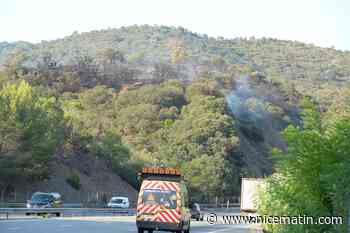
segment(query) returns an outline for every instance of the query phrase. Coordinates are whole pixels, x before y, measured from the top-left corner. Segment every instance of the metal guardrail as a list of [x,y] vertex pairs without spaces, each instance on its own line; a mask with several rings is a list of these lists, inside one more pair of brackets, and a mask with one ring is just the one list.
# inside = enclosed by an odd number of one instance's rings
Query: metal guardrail
[[[78,203],[63,203],[62,206],[62,208],[102,208],[100,209],[106,208],[106,205],[104,204]],[[240,207],[240,203],[228,203],[230,204],[224,203],[217,203],[219,204],[211,203],[212,204],[204,203],[199,203],[200,207],[204,209],[209,208],[209,209],[216,208],[231,208]],[[3,203],[0,202],[0,208],[24,208],[26,207],[26,203],[15,202]]]
[[63,203],[62,206],[62,208],[82,208],[85,206],[81,203]]
[[0,208],[24,208],[26,207],[26,203],[14,202],[9,202],[3,203],[5,202],[0,202]]
[[137,210],[133,209],[124,209],[102,208],[98,209],[92,208],[0,208],[0,216],[3,215],[7,220],[12,215],[20,216],[25,215],[47,215],[52,214],[58,216],[106,216],[135,215]]
[[[81,208],[83,205],[80,203],[68,203],[64,204],[63,208],[0,208],[0,219],[5,217],[7,219],[12,216],[38,215],[46,215],[67,216],[107,216],[136,215],[136,209],[132,208],[127,209],[113,208]],[[202,210],[206,212],[206,211],[231,212],[239,211],[240,203],[231,203],[229,204],[199,204]],[[8,203],[8,206],[17,206],[13,203]],[[15,203],[19,206],[23,206],[23,203]]]
[[[0,203],[0,208],[26,208],[26,203],[16,202],[10,202],[6,203]],[[62,208],[82,208],[84,207],[83,203],[63,203],[62,206]]]
[[203,209],[213,209],[218,208],[223,209],[227,208],[227,209],[231,208],[235,208],[240,207],[240,203],[231,203],[227,204],[227,203],[209,204],[203,204],[199,203],[199,204],[202,210]]

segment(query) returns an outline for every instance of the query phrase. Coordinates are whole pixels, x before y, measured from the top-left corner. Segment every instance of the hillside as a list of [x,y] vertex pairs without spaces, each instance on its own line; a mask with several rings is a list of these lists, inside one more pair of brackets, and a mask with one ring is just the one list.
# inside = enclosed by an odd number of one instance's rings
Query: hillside
[[[4,105],[0,122],[1,135],[0,156],[4,169],[0,176],[2,190],[17,189],[6,182],[9,177],[23,181],[22,172],[44,188],[47,181],[62,177],[59,182],[66,181],[70,174],[54,172],[65,159],[71,160],[83,155],[82,161],[98,158],[102,160],[111,176],[119,175],[127,182],[137,188],[136,172],[144,165],[163,165],[180,167],[190,185],[190,189],[195,199],[210,201],[215,196],[226,199],[239,195],[239,176],[260,176],[270,175],[274,167],[270,155],[274,147],[284,150],[288,147],[281,136],[281,131],[289,125],[303,126],[300,115],[302,98],[309,97],[318,105],[325,117],[348,114],[348,105],[350,77],[350,52],[343,52],[328,48],[322,48],[297,42],[272,39],[235,39],[213,38],[188,31],[182,28],[144,25],[80,33],[76,33],[61,39],[32,44],[26,42],[0,43],[0,83],[4,87],[0,93]],[[107,193],[113,192],[111,188],[99,187],[97,182],[88,183],[99,176],[102,165],[95,168],[96,176],[84,177],[77,163],[67,163],[65,169],[76,171],[82,180],[82,190],[98,190]],[[42,125],[44,121],[50,127],[37,132],[35,128],[29,128],[23,123]],[[47,148],[40,144],[37,139],[46,134],[51,135]],[[8,101],[19,107],[6,109]],[[39,111],[43,120],[35,123]],[[125,185],[120,181],[114,184],[119,187]],[[42,104],[44,98],[49,104]],[[39,146],[30,148],[27,144]]]
[[[99,205],[112,196],[125,196],[129,197],[130,202],[133,206],[136,202],[137,194],[137,190],[122,179],[108,166],[104,160],[103,160],[82,154],[69,158],[64,158],[57,156],[48,163],[49,173],[50,174],[48,178],[41,181],[32,183],[25,179],[18,179],[11,188],[17,192],[12,194],[16,196],[16,201],[28,200],[34,192],[40,191],[43,192],[58,192],[62,195],[63,199],[66,203],[81,203],[91,205],[89,206]],[[78,190],[68,184],[66,178],[73,176],[78,176],[79,178],[81,188]],[[15,197],[10,195],[8,198],[11,200]],[[11,193],[11,189],[7,191]]]
[[65,63],[71,61],[78,53],[85,52],[94,57],[101,48],[110,48],[119,50],[126,55],[128,62],[142,61],[146,63],[164,62],[172,60],[169,50],[177,46],[184,46],[189,60],[196,63],[195,66],[210,63],[215,58],[221,58],[229,64],[246,63],[257,66],[269,75],[279,75],[291,78],[332,79],[338,77],[349,76],[350,70],[348,66],[350,57],[350,52],[343,52],[330,48],[322,48],[294,41],[284,41],[266,38],[262,39],[248,38],[250,39],[240,38],[234,39],[214,38],[194,33],[182,28],[159,26],[149,26],[145,25],[119,28],[81,33],[75,33],[62,39],[51,41],[44,41],[38,44],[31,44],[26,42],[10,43],[4,42],[0,44],[1,61],[4,62],[7,55],[14,49],[19,48],[29,52],[32,62],[46,52],[52,53],[56,60]]

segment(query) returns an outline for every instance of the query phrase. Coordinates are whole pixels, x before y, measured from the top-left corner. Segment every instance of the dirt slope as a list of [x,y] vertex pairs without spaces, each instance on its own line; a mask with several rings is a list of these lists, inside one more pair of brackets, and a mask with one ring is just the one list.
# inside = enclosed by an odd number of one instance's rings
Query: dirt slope
[[[107,200],[112,196],[128,196],[131,203],[135,203],[137,196],[137,191],[109,168],[105,161],[83,154],[75,155],[70,158],[56,157],[50,163],[50,178],[42,182],[34,183],[23,181],[14,182],[14,190],[10,196],[11,200],[16,197],[16,201],[21,202],[29,198],[33,192],[37,191],[48,192],[59,192],[63,197],[65,203],[89,203],[92,205],[95,203],[102,203]],[[66,182],[66,178],[73,174],[79,175],[81,187],[78,191]]]

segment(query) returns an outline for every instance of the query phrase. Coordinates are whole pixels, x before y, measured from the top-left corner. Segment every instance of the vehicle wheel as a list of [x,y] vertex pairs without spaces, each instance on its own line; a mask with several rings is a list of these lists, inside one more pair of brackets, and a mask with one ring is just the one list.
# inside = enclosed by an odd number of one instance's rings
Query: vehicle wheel
[[148,230],[148,233],[153,233],[153,230]]
[[60,213],[55,213],[56,217],[60,217]]
[[138,228],[138,233],[144,233],[144,229],[142,228]]
[[182,232],[186,233],[190,233],[190,226],[189,224],[187,229]]

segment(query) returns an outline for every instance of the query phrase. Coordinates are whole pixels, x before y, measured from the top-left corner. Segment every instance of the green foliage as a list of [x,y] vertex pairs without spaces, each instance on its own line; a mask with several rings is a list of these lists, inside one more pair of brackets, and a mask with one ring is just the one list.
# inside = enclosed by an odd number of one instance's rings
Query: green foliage
[[[177,166],[181,167],[185,177],[188,181],[194,199],[203,200],[208,201],[216,195],[220,197],[227,183],[232,183],[232,180],[226,180],[226,170],[236,169],[233,164],[229,159],[233,150],[238,146],[238,139],[235,135],[233,120],[230,116],[226,115],[226,105],[224,99],[210,94],[215,93],[219,94],[218,90],[210,89],[213,91],[207,92],[191,92],[191,102],[183,107],[178,118],[169,125],[155,132],[155,138],[157,143],[154,143],[152,156],[156,165],[164,165]],[[198,83],[194,83],[187,88],[187,90],[194,90]],[[207,80],[203,80],[205,84]]]
[[151,85],[143,86],[142,88],[125,92],[120,93],[117,100],[116,105],[117,108],[122,108],[138,104],[144,104],[159,105],[161,108],[174,106],[178,108],[185,104],[184,93],[184,89],[181,83],[176,81],[170,80],[172,81],[167,81],[158,85]]
[[80,178],[77,174],[72,174],[66,178],[66,182],[73,188],[77,190],[80,190],[81,187]]
[[270,232],[347,232],[347,222],[349,210],[350,186],[350,159],[349,155],[350,151],[350,147],[348,141],[350,134],[350,120],[347,118],[340,120],[336,120],[331,128],[321,128],[322,123],[319,113],[316,108],[308,99],[304,101],[305,110],[303,114],[304,120],[304,129],[289,126],[284,132],[284,136],[288,144],[288,148],[287,152],[275,151],[276,161],[277,159],[276,173],[267,179],[267,184],[264,191],[261,196],[259,207],[260,214],[279,216],[292,216],[305,215],[318,217],[321,216],[343,216],[344,221],[344,225],[269,225],[265,226]]
[[316,105],[308,98],[304,98],[303,103],[302,102],[303,109],[302,116],[304,125],[304,129],[309,130],[315,130],[319,132],[323,131],[322,130],[322,125],[321,114],[317,108],[316,110]]
[[193,97],[196,97],[201,95],[205,95],[218,97],[222,96],[222,94],[219,90],[219,85],[217,81],[208,79],[199,79],[191,84],[188,88],[187,86],[186,95],[186,99],[189,101],[191,101]]
[[173,65],[170,65],[166,63],[158,63],[154,65],[154,69],[152,73],[153,77],[154,80],[158,80],[163,81],[171,79],[175,79],[179,78],[179,75],[177,71],[174,67]]
[[176,40],[172,40],[169,45],[169,46],[171,50],[171,62],[175,64],[180,63],[184,61],[188,55],[186,51],[186,49],[182,41]]
[[[103,63],[113,64],[113,70],[119,69],[116,60],[126,64],[126,58],[133,64],[143,64],[137,68],[143,78],[152,76],[147,76],[148,69],[156,64],[162,64],[169,68],[181,68],[186,75],[193,79],[193,69],[188,67],[205,66],[208,71],[232,75],[243,74],[252,74],[258,70],[275,83],[283,84],[287,80],[297,84],[298,88],[305,89],[310,96],[312,89],[302,84],[312,83],[317,90],[319,82],[329,83],[349,80],[350,70],[350,53],[340,51],[330,48],[322,48],[294,41],[278,40],[270,38],[255,39],[255,38],[216,39],[194,33],[182,28],[143,25],[139,26],[122,27],[118,29],[111,29],[71,35],[61,39],[35,44],[21,42],[0,44],[0,65],[5,64],[18,51],[24,51],[27,56],[31,58],[31,63],[36,63],[45,54],[50,53],[57,64],[72,65],[72,61],[77,61],[76,57],[87,57],[82,55],[88,50],[92,68],[91,72],[99,67],[94,67],[94,63],[102,58]],[[102,85],[112,81],[116,85],[115,77],[109,70],[99,77]],[[20,56],[12,61],[21,61]],[[164,74],[174,72],[159,72]],[[18,64],[23,62],[14,62]]]
[[225,65],[225,60],[221,57],[215,57],[212,59],[212,63],[217,66],[221,66]]
[[[71,134],[69,143],[73,144],[78,143],[91,154],[105,159],[114,171],[135,187],[137,187],[137,172],[145,165],[163,165],[180,167],[188,180],[192,191],[198,194],[197,198],[208,200],[215,195],[222,196],[223,187],[228,187],[232,180],[224,178],[234,167],[234,162],[231,158],[232,152],[238,145],[238,139],[235,134],[233,119],[226,113],[227,107],[216,82],[202,79],[201,81],[205,86],[197,93],[195,89],[200,86],[200,82],[196,82],[186,88],[183,84],[177,81],[167,81],[160,84],[148,85],[124,90],[115,95],[111,88],[103,87],[98,87],[76,94],[65,93],[64,97],[65,115]],[[213,177],[210,183],[198,180],[209,175]],[[190,94],[192,102],[187,102],[186,97]],[[197,172],[192,180],[191,172]]]
[[5,72],[4,71],[0,71],[0,87],[1,87],[6,83],[10,80],[9,79]]
[[264,113],[269,113],[279,115],[283,115],[284,112],[282,108],[269,102],[253,97],[251,97],[247,99],[244,104],[245,106],[248,110],[259,114]]
[[[130,160],[130,151],[127,145],[124,144],[118,132],[118,128],[115,124],[114,119],[115,115],[113,109],[114,101],[116,96],[113,90],[104,86],[97,86],[92,89],[76,94],[66,93],[64,102],[65,116],[70,134],[66,143],[66,148],[70,148],[74,148],[74,145],[79,145],[80,151],[70,151],[67,149],[66,152],[72,154],[76,153],[87,152],[94,156],[104,159],[110,167],[114,171],[129,183],[137,188],[137,172],[140,168],[136,162]],[[118,123],[123,124],[122,118],[118,118]]]
[[65,114],[65,118],[67,122],[67,126],[70,130],[70,134],[69,138],[72,143],[79,142],[83,146],[89,147],[93,140],[93,138],[105,133],[107,129],[112,131],[112,105],[112,101],[114,97],[114,91],[104,86],[97,86],[94,88],[77,94],[65,93],[63,102]]
[[28,58],[28,56],[25,52],[25,51],[18,49],[16,49],[10,54],[5,63],[6,70],[9,77],[13,78],[17,78],[21,75],[22,75],[25,69],[24,63],[25,63]]
[[[232,182],[232,180],[225,180],[225,171],[235,167],[227,160],[238,143],[238,139],[235,135],[233,120],[226,112],[227,107],[215,81],[203,79],[190,85],[185,89],[183,85],[176,81],[163,82],[159,85],[149,85],[133,90],[121,92],[115,100],[114,108],[115,120],[115,126],[121,134],[123,139],[134,149],[130,159],[132,163],[153,165],[164,166],[176,166],[181,167],[185,176],[188,180],[192,191],[196,193],[200,192],[204,195],[197,195],[198,200],[223,194],[220,192],[222,184]],[[202,177],[207,176],[210,174],[215,182],[198,181]],[[213,166],[205,166],[215,160]],[[191,172],[197,172],[192,180]],[[187,103],[186,99],[192,101]]]
[[110,161],[113,169],[117,170],[122,167],[125,167],[128,161],[130,154],[129,150],[126,146],[122,145],[122,144],[120,136],[116,135],[111,132],[106,132],[106,134],[100,137],[95,139],[92,146],[91,147],[91,152],[95,155],[99,157],[105,158]]
[[182,165],[182,169],[184,172],[185,178],[190,185],[191,190],[193,199],[204,200],[208,201],[213,200],[217,196],[221,196],[222,188],[223,184],[225,164],[225,160],[223,156],[218,155],[210,156],[206,154],[196,154],[197,157]]
[[97,51],[97,55],[103,63],[116,64],[114,63],[119,62],[121,63],[125,62],[125,58],[123,53],[121,51],[115,50],[112,48],[105,48],[107,49],[102,49]]
[[[263,141],[261,130],[248,121],[234,120],[227,112],[227,108],[222,92],[222,87],[231,88],[237,85],[237,79],[244,75],[250,76],[254,82],[278,89],[282,94],[282,104],[277,106],[269,102],[259,103],[259,99],[246,101],[248,110],[263,110],[292,122],[284,105],[295,105],[305,94],[320,103],[321,114],[307,99],[304,104],[304,132],[313,132],[323,140],[323,135],[329,134],[338,122],[332,119],[349,116],[348,108],[350,63],[350,53],[312,46],[297,42],[268,39],[216,39],[190,32],[182,28],[144,25],[73,34],[65,38],[37,44],[23,43],[0,43],[0,63],[5,69],[0,72],[0,87],[11,81],[16,83],[23,79],[36,88],[21,86],[21,93],[18,86],[4,86],[0,100],[0,171],[2,180],[22,174],[44,178],[47,163],[56,149],[60,148],[65,157],[81,153],[101,157],[121,176],[136,187],[136,172],[144,165],[165,165],[181,167],[192,191],[199,195],[197,199],[207,199],[216,195],[230,195],[238,186],[239,171],[234,151],[239,144],[235,127],[242,132],[245,128],[250,134],[246,143],[255,147],[258,140]],[[60,105],[56,99],[48,96],[56,96],[62,104],[64,110],[65,128]],[[67,136],[61,149],[62,136],[64,127]],[[303,133],[301,129],[289,130],[290,134]],[[209,176],[207,184],[201,180]],[[214,161],[218,169],[208,161]]]
[[134,53],[129,55],[127,59],[129,63],[141,63],[145,61],[145,56],[146,56],[145,52],[141,50],[142,51],[136,52]]
[[6,166],[5,170],[0,169],[6,173],[6,169],[10,169],[12,174],[19,176],[28,176],[34,178],[41,179],[47,177],[47,164],[59,145],[64,141],[64,130],[63,113],[57,100],[53,97],[48,97],[41,95],[24,81],[18,84],[6,85],[0,90],[0,155],[1,165]]

